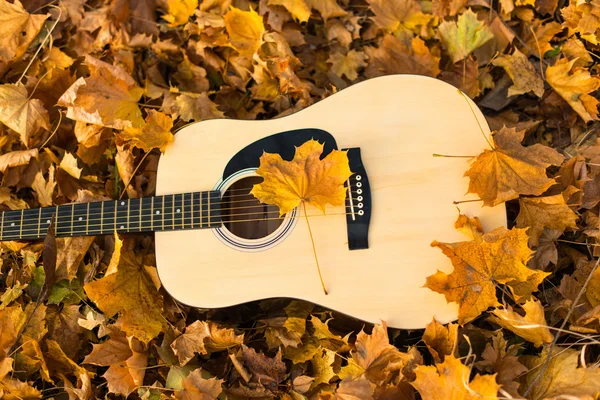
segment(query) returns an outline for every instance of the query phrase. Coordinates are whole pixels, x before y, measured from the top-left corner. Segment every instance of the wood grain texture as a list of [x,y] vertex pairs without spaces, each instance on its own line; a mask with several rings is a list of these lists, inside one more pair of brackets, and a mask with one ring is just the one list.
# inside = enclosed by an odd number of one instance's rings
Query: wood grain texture
[[[342,214],[310,218],[324,280],[330,295],[324,295],[317,276],[310,239],[305,221],[299,220],[289,238],[267,251],[250,253],[239,251],[223,245],[211,230],[156,232],[156,252],[159,277],[167,291],[182,303],[203,308],[223,307],[263,298],[282,297],[304,299],[370,322],[386,321],[390,327],[412,329],[424,327],[433,317],[444,323],[457,318],[457,304],[448,304],[443,296],[423,287],[426,277],[439,270],[451,272],[451,262],[429,244],[434,240],[450,242],[468,240],[453,228],[459,211],[452,201],[474,199],[465,195],[469,182],[463,176],[468,166],[468,159],[433,157],[433,153],[468,156],[475,156],[488,146],[479,126],[489,135],[489,128],[481,112],[452,86],[432,78],[410,75],[392,75],[359,83],[293,115],[266,121],[211,120],[194,124],[182,129],[159,162],[157,195],[212,189],[220,178],[227,163],[239,150],[261,138],[284,131],[302,128],[318,128],[328,131],[335,137],[340,148],[360,147],[371,185],[373,204],[368,250],[348,251],[345,218]],[[481,202],[460,204],[460,210],[470,216],[479,216],[486,231],[506,224],[505,205],[481,208]],[[344,208],[329,207],[327,213],[342,213]],[[309,214],[319,214],[318,209],[309,210]]]

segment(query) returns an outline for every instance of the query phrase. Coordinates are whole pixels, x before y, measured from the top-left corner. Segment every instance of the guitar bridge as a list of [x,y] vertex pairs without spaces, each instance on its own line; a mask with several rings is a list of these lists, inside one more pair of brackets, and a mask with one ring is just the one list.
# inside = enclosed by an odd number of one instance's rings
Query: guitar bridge
[[346,213],[348,244],[349,250],[368,249],[368,236],[371,213],[371,195],[369,182],[367,174],[361,158],[360,148],[346,148],[349,161],[350,170],[354,173],[346,183],[347,192],[346,199]]

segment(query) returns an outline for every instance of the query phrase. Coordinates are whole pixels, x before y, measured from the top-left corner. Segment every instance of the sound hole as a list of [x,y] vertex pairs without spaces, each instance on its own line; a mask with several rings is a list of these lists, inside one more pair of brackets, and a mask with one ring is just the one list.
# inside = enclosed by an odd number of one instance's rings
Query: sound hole
[[272,233],[280,226],[283,221],[283,217],[279,219],[279,210],[277,206],[260,203],[250,192],[254,184],[261,183],[262,177],[247,177],[239,180],[232,184],[225,192],[222,198],[221,209],[222,220],[224,227],[236,236],[246,239],[259,239],[267,236]]

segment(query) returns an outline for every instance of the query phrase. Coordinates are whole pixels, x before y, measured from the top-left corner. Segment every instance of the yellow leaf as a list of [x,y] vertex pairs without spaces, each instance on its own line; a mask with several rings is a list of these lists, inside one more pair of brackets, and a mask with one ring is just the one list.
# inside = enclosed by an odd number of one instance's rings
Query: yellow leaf
[[597,90],[600,86],[600,79],[591,76],[587,69],[574,67],[575,59],[569,62],[565,59],[558,62],[553,66],[548,66],[546,70],[546,79],[549,84],[575,111],[586,123],[593,120],[598,120],[598,111],[597,107],[599,102],[596,98],[587,94]]
[[204,354],[211,352],[222,351],[243,344],[244,335],[236,335],[234,329],[222,328],[217,323],[202,321],[196,321],[187,327],[185,332],[174,340],[171,344],[171,348],[179,360],[179,362],[182,366],[186,364],[193,358],[195,353]]
[[336,353],[330,350],[320,348],[311,361],[312,371],[312,375],[315,379],[311,385],[311,389],[322,383],[327,384],[336,374],[333,369],[332,365],[335,360],[335,355]]
[[21,140],[25,146],[29,146],[29,139],[38,132],[41,127],[50,131],[50,126],[48,113],[43,104],[39,99],[31,99],[25,87],[21,84],[5,84],[0,86],[0,121],[16,132],[20,134]]
[[439,271],[427,278],[425,286],[439,293],[444,294],[448,302],[456,302],[459,306],[459,323],[464,324],[474,319],[489,307],[499,306],[496,296],[496,283],[505,284],[514,291],[517,286],[518,296],[526,296],[536,289],[540,279],[549,274],[529,269],[526,265],[531,256],[531,250],[527,247],[528,237],[524,229],[514,228],[510,230],[501,227],[484,235],[480,238],[469,242],[445,243],[435,241],[430,245],[440,248],[445,255],[449,257],[454,267],[454,271],[449,274]]
[[384,36],[382,45],[377,48],[366,46],[365,51],[369,58],[369,65],[364,73],[369,77],[374,77],[389,74],[411,74],[424,75],[435,77],[440,73],[439,64],[441,58],[433,55],[423,40],[418,37],[412,38],[411,46],[408,46],[402,41],[390,34]]
[[268,0],[267,5],[277,5],[282,6],[287,9],[294,18],[300,22],[307,22],[310,17],[311,13],[311,9],[304,0]]
[[497,394],[500,387],[495,380],[495,375],[481,375],[477,374],[474,379],[469,382],[470,374],[470,368],[464,365],[452,355],[448,355],[442,363],[435,366],[417,366],[415,371],[416,375],[415,381],[410,383],[420,392],[422,399],[435,400],[467,400],[478,399],[497,400]]
[[517,132],[515,128],[504,128],[492,135],[495,147],[493,150],[486,150],[473,161],[469,169],[464,175],[470,178],[468,193],[477,193],[484,202],[484,205],[493,206],[509,200],[517,198],[521,194],[540,195],[555,183],[554,179],[546,178],[546,168],[551,165],[560,165],[565,158],[555,150],[540,144],[524,147],[521,144],[526,131]]
[[140,110],[137,103],[144,92],[127,72],[120,67],[113,66],[87,55],[85,61],[91,72],[91,76],[87,78],[80,78],[58,99],[58,104],[67,107],[67,117],[74,120],[119,129],[124,129],[128,127],[141,127],[144,123]]
[[[62,376],[64,381],[69,382],[69,391],[80,399],[88,399],[92,397],[92,388],[90,375],[94,377],[94,373],[90,373],[84,368],[80,366],[68,357],[64,352],[58,342],[47,338],[45,342],[48,349],[47,357],[53,361],[54,366],[63,372],[58,376]],[[72,373],[77,379],[77,387],[74,389],[68,379],[64,378],[62,374],[67,372]]]
[[525,197],[519,199],[520,210],[516,220],[517,227],[522,228],[529,228],[528,233],[530,237],[530,246],[537,246],[541,235],[545,227],[554,229],[562,233],[567,228],[577,228],[577,222],[578,217],[565,202],[564,198],[562,194],[542,197],[537,198],[533,197]]
[[169,26],[174,27],[187,23],[189,18],[192,16],[198,7],[198,0],[168,0],[167,4],[167,8],[168,14],[162,16],[162,18],[169,22]]
[[533,384],[533,388],[527,397],[532,400],[568,398],[585,399],[594,399],[600,392],[600,370],[596,368],[578,367],[580,352],[576,350],[564,347],[555,347],[547,367],[540,379],[535,380],[546,360],[548,350],[544,350],[540,356],[526,356],[519,359],[529,370],[521,389],[526,388]]
[[336,0],[306,0],[309,7],[318,10],[322,17],[325,22],[330,18],[335,17],[342,17],[348,14],[345,10],[338,5]]
[[441,362],[445,356],[453,354],[455,348],[457,343],[458,325],[449,323],[447,327],[434,320],[426,326],[422,339],[436,362]]
[[21,330],[25,324],[27,316],[19,305],[8,307],[0,311],[0,359],[6,357],[17,340]]
[[330,55],[328,62],[332,63],[331,69],[334,74],[340,77],[344,75],[351,81],[357,79],[358,75],[358,69],[366,66],[367,65],[365,61],[366,57],[364,53],[351,50],[345,55],[341,53],[334,53]]
[[87,294],[108,317],[120,313],[118,322],[123,330],[129,335],[133,335],[143,342],[147,342],[159,334],[164,326],[165,322],[162,316],[163,308],[162,296],[158,292],[150,276],[145,270],[140,258],[133,251],[122,251],[116,272],[95,281],[86,284],[84,288]]
[[54,203],[52,199],[56,183],[54,179],[54,175],[55,169],[52,164],[49,169],[48,181],[45,180],[41,171],[37,173],[31,186],[36,193],[37,199],[41,206],[46,207],[50,206]]
[[420,12],[421,9],[416,1],[412,0],[368,0],[370,7],[375,15],[373,19],[378,26],[388,32],[393,32],[399,29],[403,23],[410,19],[414,15]]
[[224,16],[226,28],[230,37],[231,45],[243,56],[251,58],[258,49],[262,43],[262,36],[265,30],[262,17],[251,8],[250,11],[244,11],[233,7]]
[[79,179],[81,175],[82,168],[78,168],[77,164],[77,160],[70,152],[65,152],[60,164],[60,168],[66,172],[71,176],[77,179]]
[[475,50],[494,37],[491,31],[483,21],[478,20],[477,15],[467,8],[467,11],[460,15],[457,22],[449,21],[445,21],[438,27],[440,36],[445,47],[452,59],[454,63],[464,59]]
[[173,125],[173,119],[169,116],[162,112],[154,110],[149,110],[145,123],[142,128],[127,128],[123,131],[119,133],[119,137],[124,140],[130,141],[132,145],[141,149],[147,152],[157,147],[163,154],[167,147],[173,140],[173,135],[171,132]]
[[321,161],[320,157],[323,151],[323,145],[313,139],[296,148],[296,152],[292,161],[286,161],[278,154],[264,153],[260,159],[260,165],[256,173],[264,178],[263,182],[254,186],[251,193],[263,203],[277,205],[280,210],[280,215],[284,215],[303,202],[310,204],[325,212],[326,203],[336,206],[344,204],[346,191],[343,185],[351,175],[348,158],[345,151],[334,150]]
[[544,93],[544,82],[535,69],[527,57],[516,48],[512,55],[501,55],[492,61],[493,64],[504,68],[506,72],[514,83],[508,90],[508,96],[518,95],[530,92],[531,91],[541,98]]
[[178,108],[177,112],[183,121],[200,121],[218,118],[223,118],[224,114],[218,109],[216,104],[210,100],[206,93],[196,94],[187,93],[178,96],[175,101]]
[[527,301],[521,306],[525,311],[525,316],[522,316],[513,311],[512,307],[509,306],[505,309],[496,309],[491,312],[496,317],[490,317],[490,320],[496,323],[502,327],[508,329],[524,339],[532,343],[537,347],[552,342],[554,338],[547,325],[542,304],[537,299]]
[[180,400],[212,400],[217,399],[222,391],[222,386],[223,380],[213,378],[205,379],[202,375],[201,369],[196,369],[189,374],[182,382],[182,389],[175,392],[175,399]]
[[45,21],[50,15],[29,14],[23,7],[19,0],[15,0],[12,4],[4,0],[0,0],[0,61],[7,63],[17,60],[24,54],[31,43],[39,33]]

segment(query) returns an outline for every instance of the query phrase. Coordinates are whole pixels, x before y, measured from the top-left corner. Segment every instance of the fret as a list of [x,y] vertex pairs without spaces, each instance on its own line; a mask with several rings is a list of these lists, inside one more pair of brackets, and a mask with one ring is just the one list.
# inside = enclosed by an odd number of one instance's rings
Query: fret
[[89,218],[89,210],[88,212],[89,203],[72,203],[71,228],[71,235],[87,235],[88,231],[87,226]]
[[134,199],[129,199],[128,204],[128,232],[137,232],[141,231],[141,218],[140,214],[141,200],[140,198],[132,198]]
[[103,232],[103,228],[104,210],[104,201],[101,202],[100,220],[100,225],[99,230],[101,235]]
[[122,231],[128,232],[129,223],[128,212],[128,208],[129,200],[120,200],[115,202],[115,223],[114,230],[118,232],[124,232]]
[[71,206],[71,212],[70,229],[70,233],[72,236],[73,232],[73,228],[74,216],[74,211],[75,203],[72,203]]
[[89,233],[89,229],[90,211],[90,204],[88,201],[86,209],[86,217],[85,232],[87,236]]
[[[172,196],[172,207],[171,211],[176,210],[177,214],[179,212],[177,207],[175,195],[174,193]],[[172,223],[171,229],[172,227],[173,231],[175,228],[176,214],[173,214]]]
[[217,226],[221,224],[221,212],[220,203],[221,199],[220,192],[216,191],[212,191],[209,195],[211,198],[210,203],[212,203],[212,216],[211,227],[217,225]]
[[194,192],[193,192],[190,194],[191,198],[191,214],[191,227],[193,230],[194,226]]
[[39,211],[36,209],[22,209],[22,216],[20,228],[19,237],[23,239],[30,239],[39,237],[37,233],[38,229],[35,222],[37,218],[39,223],[39,217],[38,219]]
[[0,240],[3,240],[3,236],[4,220],[5,212],[2,212],[2,216],[0,226]]
[[[42,213],[42,208],[38,208],[39,212],[38,213],[38,232],[37,236],[40,237],[41,237],[41,231]],[[1,238],[1,233],[0,235],[0,240]]]
[[55,235],[58,236],[59,232],[59,206],[55,206],[55,227],[56,227],[55,231]]
[[209,191],[207,194],[207,204],[208,222],[208,227],[212,226],[211,225],[211,214],[210,216],[211,209],[210,205],[211,205],[210,195],[211,195]]
[[19,231],[20,227],[18,223],[21,214],[21,210],[13,210],[9,211],[4,211],[4,230],[3,234],[4,234],[3,240],[17,240],[19,237]]
[[129,233],[130,229],[130,209],[131,199],[127,201],[127,222],[126,220],[127,226],[127,230]]
[[151,207],[150,218],[151,226],[151,230],[154,230],[154,198],[150,198]]
[[[142,226],[142,231],[148,231],[152,230],[152,211],[153,207],[152,206],[153,202],[152,198],[142,198],[142,202],[147,205],[144,207],[142,207],[142,214],[141,219],[145,222]],[[149,221],[150,225],[147,225]],[[149,202],[150,204],[147,203]]]
[[140,199],[139,203],[139,230],[141,233],[142,229],[142,213],[143,199]]
[[115,200],[114,207],[114,218],[113,231],[116,232],[117,230],[117,212],[118,202],[119,201]]
[[180,194],[182,202],[181,224],[181,228],[185,230],[186,223],[190,229],[193,225],[192,220],[192,214],[191,193]]
[[204,192],[200,192],[199,195],[200,199],[199,203],[200,219],[200,228],[204,227],[203,226],[203,200]]
[[106,221],[102,225],[101,227],[103,234],[113,234],[115,230],[116,224],[116,212],[117,212],[116,208],[117,202],[115,201],[103,201],[104,206],[103,215]]
[[162,230],[165,230],[164,224],[165,208],[165,196],[162,196],[162,212],[161,210],[162,216]]
[[[44,231],[45,229],[46,233],[52,221],[53,214],[56,214],[55,210],[57,210],[53,207],[49,207],[45,208],[42,208],[40,213],[40,217],[41,225],[45,226],[44,227]],[[56,222],[55,225],[56,227]]]

